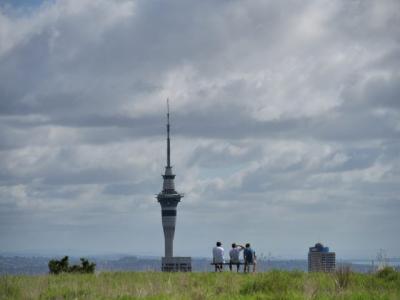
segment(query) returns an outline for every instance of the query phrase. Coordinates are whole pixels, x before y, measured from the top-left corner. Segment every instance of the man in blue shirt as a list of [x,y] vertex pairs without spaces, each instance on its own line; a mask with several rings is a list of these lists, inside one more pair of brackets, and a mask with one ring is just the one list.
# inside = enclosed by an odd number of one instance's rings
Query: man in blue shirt
[[253,272],[255,272],[256,268],[256,258],[255,251],[251,248],[249,243],[247,243],[245,247],[243,255],[244,257],[244,272],[249,272],[250,270],[250,265],[253,265]]

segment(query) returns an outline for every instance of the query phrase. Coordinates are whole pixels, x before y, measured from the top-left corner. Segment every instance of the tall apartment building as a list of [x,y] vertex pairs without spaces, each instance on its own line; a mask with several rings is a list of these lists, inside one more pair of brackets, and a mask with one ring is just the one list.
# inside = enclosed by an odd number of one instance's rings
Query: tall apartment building
[[324,247],[321,243],[317,243],[314,247],[309,247],[308,258],[308,272],[331,272],[335,271],[336,263],[336,259],[335,252],[330,252],[328,247]]

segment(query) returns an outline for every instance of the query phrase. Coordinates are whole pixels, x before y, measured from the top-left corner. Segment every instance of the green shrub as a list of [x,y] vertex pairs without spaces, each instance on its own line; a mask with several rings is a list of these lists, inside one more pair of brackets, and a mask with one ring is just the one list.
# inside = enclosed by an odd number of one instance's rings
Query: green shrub
[[60,260],[50,260],[48,264],[50,274],[58,274],[66,272],[68,272],[69,268],[69,261],[68,263],[69,258],[67,255]]
[[376,275],[379,279],[380,278],[384,279],[388,281],[393,281],[398,279],[399,277],[399,272],[398,272],[392,267],[385,267],[377,272]]
[[70,257],[66,256],[60,260],[50,260],[48,264],[50,274],[71,273],[94,273],[95,269],[95,263],[90,263],[88,260],[84,258],[80,258],[81,263],[82,264],[78,265],[69,266],[69,258]]

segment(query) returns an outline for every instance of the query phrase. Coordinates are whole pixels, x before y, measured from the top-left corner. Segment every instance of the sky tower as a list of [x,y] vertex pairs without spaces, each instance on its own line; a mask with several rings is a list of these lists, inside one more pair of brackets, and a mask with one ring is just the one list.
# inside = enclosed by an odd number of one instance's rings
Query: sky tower
[[173,242],[175,230],[177,211],[177,206],[183,196],[176,191],[174,181],[175,176],[172,171],[170,156],[171,151],[170,146],[170,126],[169,101],[167,98],[167,163],[163,177],[163,190],[157,195],[157,199],[161,206],[162,226],[163,226],[165,246],[165,255],[162,259],[162,271],[191,271],[191,257],[173,257]]

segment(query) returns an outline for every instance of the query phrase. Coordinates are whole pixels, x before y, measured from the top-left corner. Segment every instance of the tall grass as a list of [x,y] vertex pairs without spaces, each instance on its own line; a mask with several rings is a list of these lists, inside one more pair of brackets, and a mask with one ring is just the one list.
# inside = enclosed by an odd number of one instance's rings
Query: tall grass
[[129,272],[101,273],[92,275],[88,274],[63,274],[55,276],[48,275],[42,276],[0,276],[0,299],[134,299],[188,299],[192,300],[209,299],[390,299],[400,299],[400,275],[396,272],[386,271],[386,273],[370,274],[362,274],[350,273],[346,282],[338,289],[337,275],[318,273],[288,272],[275,270],[270,272],[254,274],[220,273],[189,273]]
[[349,265],[340,265],[333,274],[335,283],[337,288],[340,290],[346,289],[349,285],[350,284],[351,268]]

